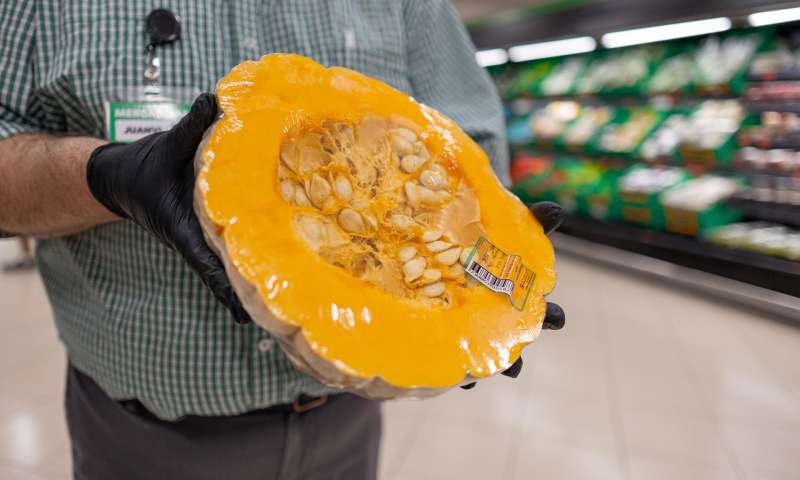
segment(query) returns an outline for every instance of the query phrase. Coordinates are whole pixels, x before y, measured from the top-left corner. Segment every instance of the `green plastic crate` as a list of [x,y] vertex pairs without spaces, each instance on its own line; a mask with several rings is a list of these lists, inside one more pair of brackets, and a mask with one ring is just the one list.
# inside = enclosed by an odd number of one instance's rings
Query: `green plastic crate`
[[664,207],[665,223],[665,229],[670,232],[693,236],[698,236],[711,229],[739,221],[742,218],[740,212],[727,207],[724,202],[718,202],[709,208],[701,211],[686,210],[668,206]]
[[[669,189],[678,186],[689,178],[688,172],[678,168],[679,180],[667,189],[646,193],[625,192],[618,187],[619,211],[620,219],[632,223],[643,225],[658,230],[665,230],[666,226],[666,215],[662,204],[659,197],[661,193]],[[638,169],[647,168],[639,165],[634,165],[625,171],[624,175]]]

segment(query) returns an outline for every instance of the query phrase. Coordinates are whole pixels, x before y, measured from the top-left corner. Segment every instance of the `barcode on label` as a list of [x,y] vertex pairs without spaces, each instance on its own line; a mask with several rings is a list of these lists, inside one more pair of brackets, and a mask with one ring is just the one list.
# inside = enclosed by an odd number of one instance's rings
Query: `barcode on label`
[[519,255],[509,255],[482,236],[480,237],[467,257],[465,264],[465,272],[485,287],[494,292],[508,295],[511,305],[516,309],[521,311],[524,309],[535,278],[535,273],[524,265]]
[[493,291],[510,294],[514,288],[514,283],[512,280],[499,278],[474,261],[472,261],[468,267],[468,272],[475,278]]

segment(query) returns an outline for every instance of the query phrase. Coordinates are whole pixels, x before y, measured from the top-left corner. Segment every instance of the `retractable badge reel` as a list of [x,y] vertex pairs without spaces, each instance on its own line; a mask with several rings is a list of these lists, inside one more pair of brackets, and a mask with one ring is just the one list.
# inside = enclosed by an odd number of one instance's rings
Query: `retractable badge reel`
[[166,9],[155,9],[146,18],[147,32],[150,40],[145,50],[146,56],[144,75],[144,80],[145,92],[155,95],[161,95],[161,90],[159,82],[160,72],[160,60],[156,53],[156,47],[160,45],[166,45],[175,42],[180,38],[181,26],[178,17],[170,11]]
[[161,8],[150,11],[145,20],[148,42],[145,48],[145,61],[141,87],[121,89],[114,95],[115,99],[105,103],[107,135],[110,141],[125,142],[132,142],[150,134],[167,130],[189,111],[192,101],[199,93],[199,89],[182,86],[166,86],[161,83],[162,65],[158,52],[180,40],[181,32],[181,25],[179,17],[169,10]]

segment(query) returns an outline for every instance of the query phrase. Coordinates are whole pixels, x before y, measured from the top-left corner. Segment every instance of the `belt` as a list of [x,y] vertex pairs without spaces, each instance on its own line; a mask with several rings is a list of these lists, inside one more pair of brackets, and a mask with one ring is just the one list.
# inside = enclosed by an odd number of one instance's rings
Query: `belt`
[[[331,397],[327,395],[316,397],[300,394],[292,403],[275,405],[262,409],[244,413],[244,416],[272,414],[305,413],[318,408],[326,404]],[[157,419],[142,403],[135,399],[118,401],[116,402],[131,413],[144,417],[152,419]]]
[[318,408],[323,406],[331,399],[335,398],[338,395],[325,395],[317,397],[301,394],[291,403],[274,405],[266,408],[245,413],[244,415],[272,414],[277,413],[289,414],[294,413],[304,413]]

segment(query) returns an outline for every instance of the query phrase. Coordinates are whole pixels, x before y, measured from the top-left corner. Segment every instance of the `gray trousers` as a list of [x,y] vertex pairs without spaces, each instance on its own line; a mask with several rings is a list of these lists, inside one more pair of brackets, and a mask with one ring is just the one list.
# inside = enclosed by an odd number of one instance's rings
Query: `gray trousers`
[[331,396],[324,405],[301,413],[289,406],[279,406],[234,417],[188,417],[176,422],[161,421],[145,410],[139,402],[120,402],[112,400],[87,376],[70,366],[68,372],[65,405],[68,427],[72,445],[74,475],[76,480],[220,480],[321,479],[372,480],[376,478],[381,425],[379,404],[347,393]]

